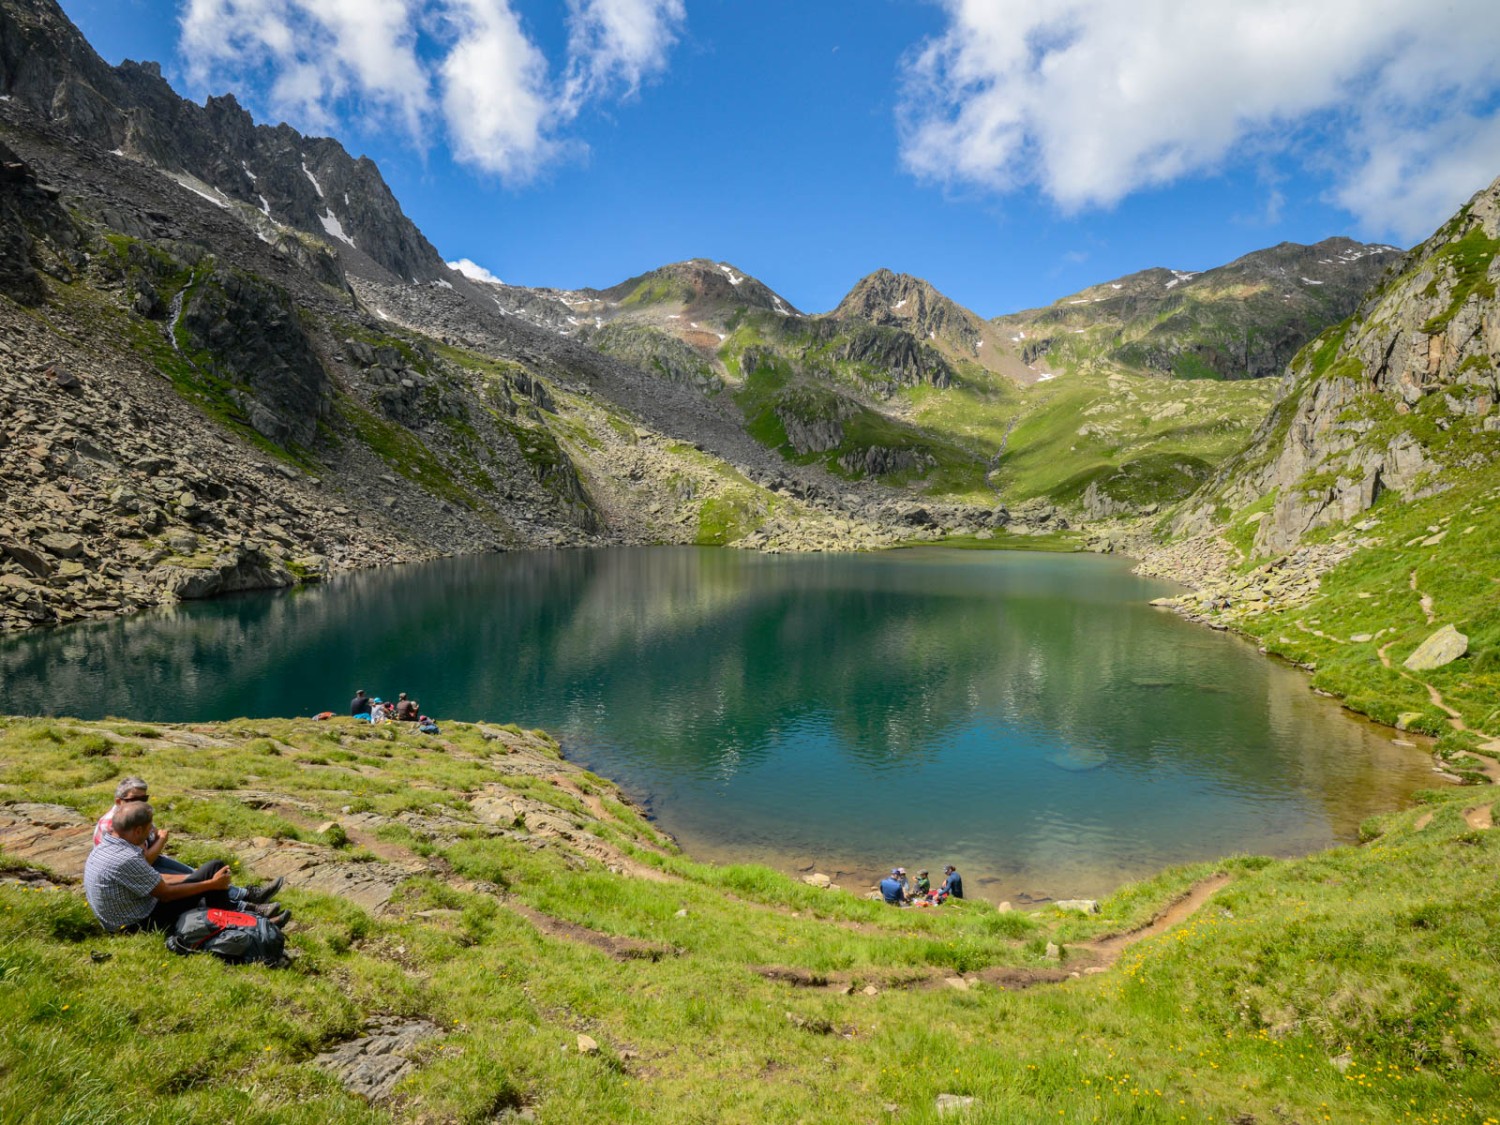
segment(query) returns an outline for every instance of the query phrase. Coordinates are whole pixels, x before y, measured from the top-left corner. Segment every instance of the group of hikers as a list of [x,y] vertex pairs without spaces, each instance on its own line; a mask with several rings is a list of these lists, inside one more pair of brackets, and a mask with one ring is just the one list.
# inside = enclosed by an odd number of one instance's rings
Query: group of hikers
[[964,897],[961,877],[952,864],[944,867],[944,882],[936,891],[932,889],[928,871],[924,869],[918,870],[915,882],[910,879],[904,867],[895,867],[887,877],[881,880],[879,889],[883,899],[887,904],[900,907],[909,906],[932,906],[940,904],[949,898],[960,899]]
[[[370,696],[361,687],[356,692],[349,706],[349,713],[354,719],[375,724],[391,722],[409,722],[414,724],[422,734],[439,734],[440,730],[434,720],[420,712],[419,704],[404,692],[393,702]],[[318,720],[329,720],[335,718],[335,712],[323,711],[313,717]]]
[[86,860],[83,879],[86,899],[101,925],[110,933],[173,929],[182,915],[198,907],[234,911],[263,918],[279,928],[291,920],[291,910],[272,900],[283,885],[283,878],[251,887],[233,886],[227,863],[216,859],[195,868],[164,854],[170,831],[156,828],[147,783],[140,777],[128,777],[117,785],[114,806],[96,821],[92,848]]
[[408,698],[407,692],[401,692],[396,702],[383,701],[380,697],[369,697],[364,689],[360,687],[350,703],[350,713],[352,717],[376,724],[387,722],[415,722],[422,733],[438,734],[440,730],[431,718],[421,714],[418,703]]

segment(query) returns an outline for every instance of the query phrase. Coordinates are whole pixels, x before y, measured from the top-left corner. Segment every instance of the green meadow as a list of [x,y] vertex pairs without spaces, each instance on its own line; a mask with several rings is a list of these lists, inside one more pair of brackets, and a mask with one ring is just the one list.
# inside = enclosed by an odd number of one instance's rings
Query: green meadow
[[[865,887],[819,890],[763,867],[702,865],[683,855],[603,780],[569,765],[542,734],[452,723],[434,738],[347,721],[247,721],[195,728],[12,719],[0,721],[0,793],[5,801],[60,805],[90,819],[109,804],[118,777],[145,774],[176,852],[191,860],[235,854],[279,841],[330,864],[401,870],[388,903],[373,912],[337,895],[290,889],[292,965],[279,971],[167,954],[159,935],[105,936],[73,883],[7,852],[0,862],[0,1118],[8,1122],[485,1122],[526,1115],[543,1122],[934,1122],[940,1094],[973,1099],[961,1120],[991,1122],[1495,1122],[1500,1092],[1500,940],[1495,931],[1500,834],[1484,827],[1493,788],[1449,788],[1363,826],[1367,843],[1288,862],[1241,855],[1118,889],[1095,915],[1008,911],[975,899],[930,910],[896,910],[864,898]],[[348,1093],[315,1059],[378,1016],[427,1019],[440,1033],[420,1043],[391,1100],[372,1107]],[[1136,933],[1194,888],[1217,890],[1173,926]],[[514,821],[480,815],[497,794],[518,809]]]

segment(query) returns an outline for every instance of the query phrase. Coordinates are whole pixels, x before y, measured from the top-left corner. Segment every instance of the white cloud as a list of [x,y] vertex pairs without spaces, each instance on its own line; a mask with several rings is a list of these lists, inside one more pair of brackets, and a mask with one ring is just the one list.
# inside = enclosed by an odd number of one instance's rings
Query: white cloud
[[340,101],[355,95],[366,109],[393,116],[414,136],[430,106],[429,81],[417,56],[412,4],[406,0],[187,0],[181,18],[181,46],[194,81],[206,84],[219,69],[264,73],[270,77],[269,104],[272,111],[324,129],[335,121]]
[[305,129],[331,130],[343,122],[395,122],[415,141],[424,142],[440,123],[457,160],[520,183],[572,148],[565,131],[589,102],[633,94],[643,81],[663,71],[685,16],[684,0],[568,0],[568,52],[555,68],[527,31],[511,0],[182,0],[181,47],[192,80],[203,88],[226,81],[263,90],[268,109]]
[[443,107],[456,158],[514,182],[529,179],[557,150],[547,131],[558,111],[548,96],[547,59],[527,36],[507,0],[452,0],[447,14],[457,39],[439,67]]
[[489,270],[467,258],[463,258],[456,261],[447,262],[448,267],[470,279],[479,282],[497,285],[504,285],[503,281]]
[[568,79],[569,96],[577,100],[619,84],[627,94],[634,92],[644,80],[663,70],[686,13],[683,0],[569,0],[570,64]]
[[1491,0],[1454,0],[1437,7],[1424,0],[1237,0],[1227,3],[1176,0],[941,0],[949,19],[945,33],[921,45],[908,60],[900,117],[904,163],[916,174],[942,182],[967,182],[1002,192],[1036,184],[1066,210],[1111,205],[1133,191],[1220,168],[1240,155],[1307,146],[1304,159],[1331,183],[1330,196],[1372,228],[1412,237],[1429,230],[1500,170],[1495,95],[1500,89],[1500,7]]

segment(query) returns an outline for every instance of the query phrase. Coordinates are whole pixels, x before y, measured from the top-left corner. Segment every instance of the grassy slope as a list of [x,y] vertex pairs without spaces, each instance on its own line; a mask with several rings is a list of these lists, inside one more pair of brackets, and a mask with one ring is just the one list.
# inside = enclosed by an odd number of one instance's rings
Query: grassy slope
[[1129,496],[1140,503],[1174,498],[1160,495],[1149,467],[1156,458],[1209,467],[1240,447],[1268,409],[1275,389],[1265,382],[1175,382],[1130,375],[1074,371],[1023,390],[1010,385],[970,383],[956,390],[915,392],[915,419],[928,428],[958,435],[996,452],[1009,426],[1005,452],[992,479],[1006,497],[1020,499],[1042,496],[1061,503],[1076,503],[1089,483],[1121,469],[1133,470],[1140,486]]
[[[1376,841],[1298,861],[1226,860],[1233,882],[1186,925],[1134,948],[1109,972],[1018,993],[976,981],[969,990],[899,988],[900,978],[1042,964],[1041,948],[1139,924],[1211,867],[1177,870],[1113,895],[1097,918],[1006,915],[975,901],[929,913],[897,912],[843,893],[815,891],[759,867],[712,868],[650,849],[656,834],[616,801],[612,786],[578,774],[613,815],[591,829],[677,878],[669,883],[634,879],[478,829],[430,842],[393,823],[379,839],[442,859],[453,874],[410,879],[391,913],[375,918],[339,899],[293,891],[295,966],[281,973],[166,956],[158,938],[100,936],[75,893],[0,884],[0,1117],[7,1121],[360,1121],[388,1119],[348,1096],[309,1059],[377,1013],[430,1017],[445,1030],[401,1089],[395,1116],[424,1121],[484,1121],[506,1106],[531,1104],[542,1121],[881,1121],[895,1104],[903,1120],[932,1121],[938,1092],[977,1096],[979,1121],[1220,1121],[1251,1113],[1259,1120],[1484,1123],[1483,1107],[1500,1104],[1500,941],[1493,926],[1500,833],[1469,829],[1460,812],[1494,791],[1432,793],[1429,824],[1413,809],[1368,827]],[[455,723],[440,740],[337,723],[248,721],[213,730],[228,746],[181,749],[152,728],[7,720],[0,732],[0,794],[67,804],[92,815],[124,771],[150,775],[165,824],[197,835],[176,848],[192,859],[213,851],[202,837],[315,836],[307,827],[235,800],[238,787],[293,793],[334,815],[346,804],[392,817],[403,810],[465,818],[465,792],[501,779],[576,816],[579,800],[544,779],[508,774],[504,748]],[[604,933],[663,943],[676,955],[618,962],[577,943],[545,936],[492,895],[454,883],[490,881],[527,906]],[[754,971],[768,964],[883,984],[877,995],[788,987]],[[601,1042],[597,1057],[566,1050],[581,1031]],[[348,862],[381,862],[355,848]]]
[[[1243,445],[1270,405],[1275,390],[1268,382],[1185,382],[1079,368],[1028,389],[971,364],[961,366],[955,387],[942,389],[922,385],[900,391],[893,402],[872,401],[862,385],[885,377],[855,364],[825,364],[832,376],[804,376],[795,337],[781,339],[785,329],[763,318],[747,317],[720,353],[753,437],[797,462],[821,462],[837,472],[840,454],[872,445],[920,450],[936,463],[919,477],[922,492],[983,504],[993,502],[994,490],[985,480],[991,460],[1004,444],[1006,453],[991,481],[1011,503],[1038,497],[1075,505],[1090,481],[1123,471],[1128,479],[1114,491],[1137,503],[1175,500],[1191,488],[1161,491],[1163,463],[1182,463],[1204,476],[1208,468]],[[833,451],[797,456],[773,408],[800,387],[805,395],[838,389],[862,403],[844,423],[847,440]],[[747,347],[780,351],[746,380],[740,370],[739,355]],[[914,474],[897,474],[888,483],[905,484]]]
[[[1445,749],[1472,746],[1482,739],[1451,732],[1447,713],[1430,699],[1430,688],[1470,727],[1500,737],[1500,575],[1495,571],[1496,543],[1500,541],[1500,462],[1492,461],[1481,468],[1455,475],[1449,492],[1410,504],[1387,492],[1363,518],[1378,521],[1366,534],[1372,543],[1324,576],[1318,594],[1304,606],[1246,618],[1237,625],[1280,656],[1317,666],[1313,685],[1344,697],[1349,706],[1392,725],[1404,714],[1411,728],[1448,736]],[[1419,673],[1405,672],[1401,662],[1427,637],[1447,623],[1469,637],[1469,655],[1441,669]],[[1431,621],[1422,605],[1422,596],[1430,598]],[[1311,537],[1316,540],[1334,533],[1327,528]],[[1423,542],[1441,534],[1440,542],[1426,547]]]

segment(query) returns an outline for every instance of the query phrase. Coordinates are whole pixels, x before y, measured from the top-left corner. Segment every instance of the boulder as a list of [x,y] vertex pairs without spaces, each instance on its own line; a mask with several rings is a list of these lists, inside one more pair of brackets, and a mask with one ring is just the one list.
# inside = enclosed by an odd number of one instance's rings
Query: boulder
[[1429,671],[1445,666],[1465,655],[1468,649],[1468,637],[1449,624],[1427,638],[1402,664],[1411,671]]
[[84,547],[82,540],[73,535],[57,532],[53,532],[44,536],[38,541],[40,546],[49,553],[59,558],[70,559],[76,558],[83,553]]
[[1060,900],[1052,904],[1057,910],[1077,912],[1087,914],[1096,914],[1100,912],[1100,903],[1096,900],[1080,899],[1076,900]]
[[24,545],[7,541],[0,544],[0,552],[12,559],[37,578],[44,579],[50,577],[53,572],[53,564],[38,552]]
[[936,1103],[936,1112],[939,1117],[964,1114],[974,1107],[977,1100],[971,1096],[965,1096],[946,1093],[937,1094]]

